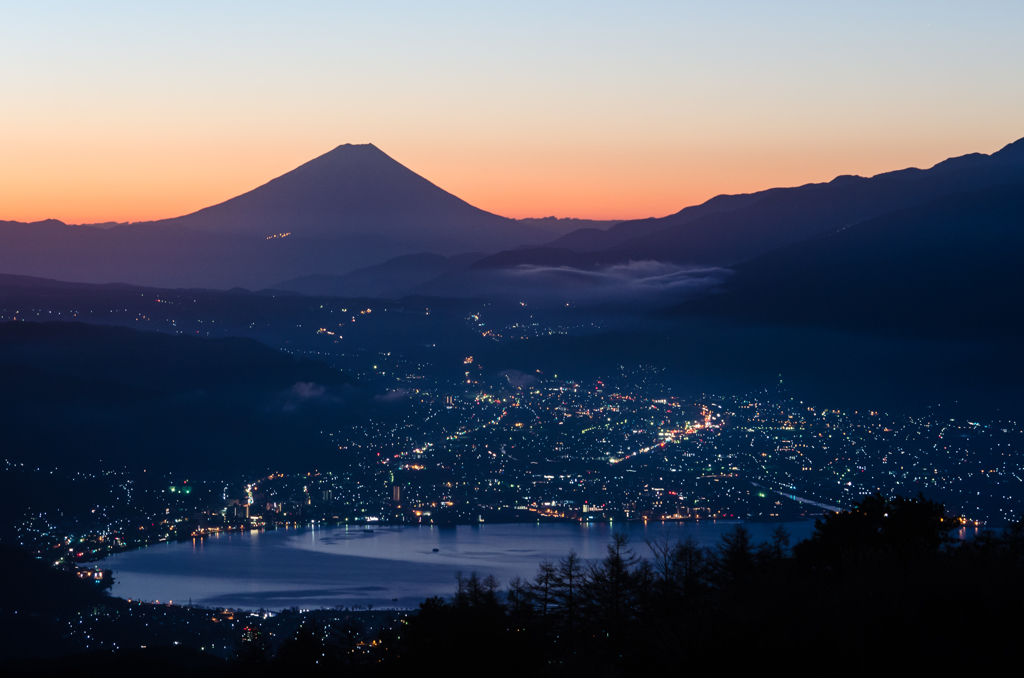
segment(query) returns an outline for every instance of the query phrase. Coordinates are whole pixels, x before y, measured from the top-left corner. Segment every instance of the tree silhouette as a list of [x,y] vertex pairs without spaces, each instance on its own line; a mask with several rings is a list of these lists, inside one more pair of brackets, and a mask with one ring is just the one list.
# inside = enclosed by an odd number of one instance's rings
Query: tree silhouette
[[545,560],[540,563],[537,574],[529,589],[531,602],[539,618],[543,631],[548,632],[550,616],[556,604],[555,593],[557,575],[554,565],[549,561]]
[[958,518],[947,516],[943,505],[926,499],[920,493],[916,499],[908,499],[898,496],[889,500],[877,493],[856,504],[852,510],[826,514],[823,520],[816,520],[813,536],[794,547],[794,554],[798,559],[812,566],[836,567],[850,557],[890,557],[899,559],[924,557],[934,553],[949,540],[949,532],[961,524]]
[[324,631],[312,616],[300,625],[295,634],[282,644],[277,656],[277,663],[291,671],[300,671],[308,673],[322,673],[328,671],[333,663],[333,653],[327,643]]
[[481,583],[480,604],[491,609],[496,609],[500,606],[499,593],[501,586],[500,581],[492,575],[488,575]]
[[754,552],[751,542],[750,532],[742,525],[738,524],[723,535],[716,552],[716,579],[719,586],[726,590],[734,590],[741,589],[750,584],[754,569]]
[[558,616],[565,641],[567,651],[570,655],[575,652],[576,644],[576,639],[579,633],[580,619],[582,612],[582,592],[587,583],[582,560],[574,550],[570,550],[569,554],[560,560],[555,575],[553,589],[554,599],[558,609]]
[[759,544],[756,550],[756,558],[759,566],[765,566],[782,561],[787,555],[790,542],[790,534],[781,523],[772,531],[770,540]]
[[602,561],[589,567],[587,588],[589,613],[593,622],[597,625],[596,632],[604,634],[606,638],[613,638],[613,642],[619,642],[628,623],[634,599],[631,568],[640,560],[628,546],[628,536],[616,532],[607,548],[607,555]]
[[506,595],[506,599],[510,612],[516,620],[523,622],[527,621],[532,615],[532,607],[530,601],[530,583],[516,575],[510,579]]

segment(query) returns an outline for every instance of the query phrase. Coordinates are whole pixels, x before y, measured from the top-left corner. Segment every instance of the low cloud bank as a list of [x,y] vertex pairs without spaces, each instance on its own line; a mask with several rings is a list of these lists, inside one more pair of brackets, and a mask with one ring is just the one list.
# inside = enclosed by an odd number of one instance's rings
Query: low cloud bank
[[389,403],[400,402],[406,399],[410,394],[410,390],[403,388],[398,388],[376,396],[372,399],[376,402],[381,403]]
[[519,371],[520,370],[509,369],[498,373],[498,374],[505,377],[511,386],[517,388],[526,387],[534,384],[538,381],[535,376]]
[[297,382],[284,394],[283,403],[283,410],[287,412],[294,411],[307,404],[334,404],[342,402],[338,397],[328,392],[326,386],[313,382]]
[[648,305],[676,302],[705,294],[725,281],[733,272],[728,268],[687,266],[655,261],[635,261],[593,269],[528,265],[470,272],[471,280],[461,280],[445,292],[452,296],[490,296],[529,301],[585,304],[606,303],[622,303]]

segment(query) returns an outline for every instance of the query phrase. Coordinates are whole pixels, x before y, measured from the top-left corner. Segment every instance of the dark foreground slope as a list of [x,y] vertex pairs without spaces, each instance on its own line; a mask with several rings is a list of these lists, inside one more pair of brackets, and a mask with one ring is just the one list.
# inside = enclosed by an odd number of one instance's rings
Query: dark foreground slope
[[[0,593],[0,668],[7,675],[76,675],[89,676],[145,673],[150,676],[223,675],[225,661],[196,647],[178,646],[185,635],[168,623],[167,614],[157,606],[150,606],[150,614],[132,619],[133,608],[127,601],[109,597],[91,580],[78,578],[73,572],[51,567],[52,556],[37,560],[29,552],[9,543],[0,543],[0,575],[5,583]],[[117,653],[98,651],[92,648],[104,647],[97,633],[116,636]],[[158,644],[153,643],[153,636],[138,638],[151,628],[159,633]],[[201,623],[210,616],[197,611],[192,620]],[[107,624],[95,624],[101,617]],[[213,637],[204,639],[208,646]]]
[[302,464],[334,458],[319,434],[323,421],[342,422],[361,403],[362,392],[351,379],[321,363],[299,360],[249,339],[203,339],[81,323],[0,323],[0,424],[5,432],[4,456],[9,460],[76,468],[124,466],[155,469],[179,468],[221,470],[239,467],[286,466],[296,459],[294,452],[302,449]]

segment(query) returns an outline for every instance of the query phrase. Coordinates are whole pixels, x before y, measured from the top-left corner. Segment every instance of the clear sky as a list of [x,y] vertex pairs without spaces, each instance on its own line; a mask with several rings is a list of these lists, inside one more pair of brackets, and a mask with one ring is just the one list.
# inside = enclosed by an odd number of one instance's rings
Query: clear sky
[[73,222],[142,220],[180,215],[242,193],[342,143],[373,143],[406,166],[481,208],[509,216],[637,217],[668,214],[712,196],[934,163],[950,155],[994,151],[1024,134],[1024,1],[682,2],[556,2],[356,2],[291,0],[287,2],[50,2],[0,2],[0,219],[34,220],[51,217]]

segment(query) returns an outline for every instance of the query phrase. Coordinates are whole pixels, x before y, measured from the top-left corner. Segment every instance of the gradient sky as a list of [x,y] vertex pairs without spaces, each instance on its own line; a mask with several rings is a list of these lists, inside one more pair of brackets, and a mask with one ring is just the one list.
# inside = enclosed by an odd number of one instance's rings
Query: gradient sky
[[484,209],[508,216],[638,217],[669,214],[718,194],[828,180],[841,173],[871,174],[909,166],[928,166],[948,156],[996,150],[1024,134],[1024,2],[600,2],[182,2],[34,2],[0,2],[0,219],[34,220],[51,217],[73,222],[144,220],[184,214],[244,192],[342,143],[371,143],[445,189]]

